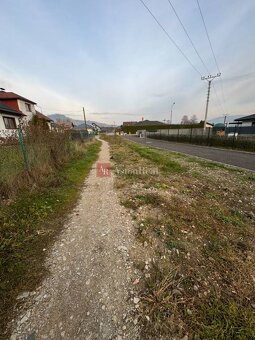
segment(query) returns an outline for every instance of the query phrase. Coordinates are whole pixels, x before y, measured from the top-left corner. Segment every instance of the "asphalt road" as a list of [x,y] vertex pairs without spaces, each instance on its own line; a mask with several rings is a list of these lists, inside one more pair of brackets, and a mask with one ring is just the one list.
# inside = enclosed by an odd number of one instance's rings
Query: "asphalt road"
[[218,162],[229,165],[234,166],[253,171],[255,171],[255,153],[246,152],[229,150],[203,146],[199,146],[190,144],[171,142],[158,140],[147,138],[140,138],[136,136],[132,135],[130,136],[128,135],[124,137],[140,144],[144,144],[166,150],[182,153],[187,155],[196,156],[201,158]]

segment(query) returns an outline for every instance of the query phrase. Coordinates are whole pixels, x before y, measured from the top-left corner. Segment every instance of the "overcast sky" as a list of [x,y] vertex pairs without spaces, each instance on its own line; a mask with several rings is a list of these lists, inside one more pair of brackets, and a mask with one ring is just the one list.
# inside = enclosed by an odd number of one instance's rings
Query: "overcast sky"
[[[44,113],[64,113],[76,119],[82,118],[81,109],[85,105],[88,119],[109,123],[120,123],[128,120],[153,119],[158,120],[169,119],[171,105],[174,101],[173,122],[179,122],[184,114],[190,115],[195,114],[202,120],[204,115],[206,95],[206,85],[173,44],[169,41],[139,0],[1,0],[0,22],[1,26],[0,87],[20,94],[38,103]],[[222,82],[215,80],[216,95],[213,87],[208,119],[226,114],[250,114],[255,112],[255,0],[199,0],[215,53],[222,75]],[[218,72],[208,43],[196,0],[171,0],[175,8],[211,74]],[[167,0],[144,0],[154,14],[202,75],[208,74],[189,42]]]

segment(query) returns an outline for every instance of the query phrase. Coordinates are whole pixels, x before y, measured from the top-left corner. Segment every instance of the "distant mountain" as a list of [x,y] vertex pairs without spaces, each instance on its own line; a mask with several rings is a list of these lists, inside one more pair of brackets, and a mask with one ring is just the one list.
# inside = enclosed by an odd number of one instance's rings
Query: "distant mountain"
[[[55,113],[57,114],[51,114],[47,116],[50,118],[55,122],[60,121],[71,121],[74,125],[78,126],[84,124],[84,120],[79,120],[71,118],[63,114]],[[97,124],[100,127],[110,127],[111,125],[95,121],[87,120],[87,122],[86,123],[90,125],[93,123]]]

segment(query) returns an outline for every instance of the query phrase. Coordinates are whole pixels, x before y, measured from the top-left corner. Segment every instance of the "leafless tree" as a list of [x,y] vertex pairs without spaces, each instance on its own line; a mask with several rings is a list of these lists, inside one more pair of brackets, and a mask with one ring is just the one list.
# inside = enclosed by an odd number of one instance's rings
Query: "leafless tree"
[[191,116],[190,121],[192,124],[196,124],[198,121],[197,117],[195,114]]
[[189,119],[187,115],[185,115],[182,117],[181,124],[189,124]]

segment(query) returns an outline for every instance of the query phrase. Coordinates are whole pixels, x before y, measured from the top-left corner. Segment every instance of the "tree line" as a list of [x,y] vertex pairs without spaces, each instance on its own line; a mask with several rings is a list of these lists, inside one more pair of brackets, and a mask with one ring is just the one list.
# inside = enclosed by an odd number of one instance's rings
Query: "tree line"
[[183,115],[182,119],[181,120],[181,124],[183,125],[194,124],[198,123],[198,120],[196,115],[195,114],[193,115],[189,118],[188,115]]

